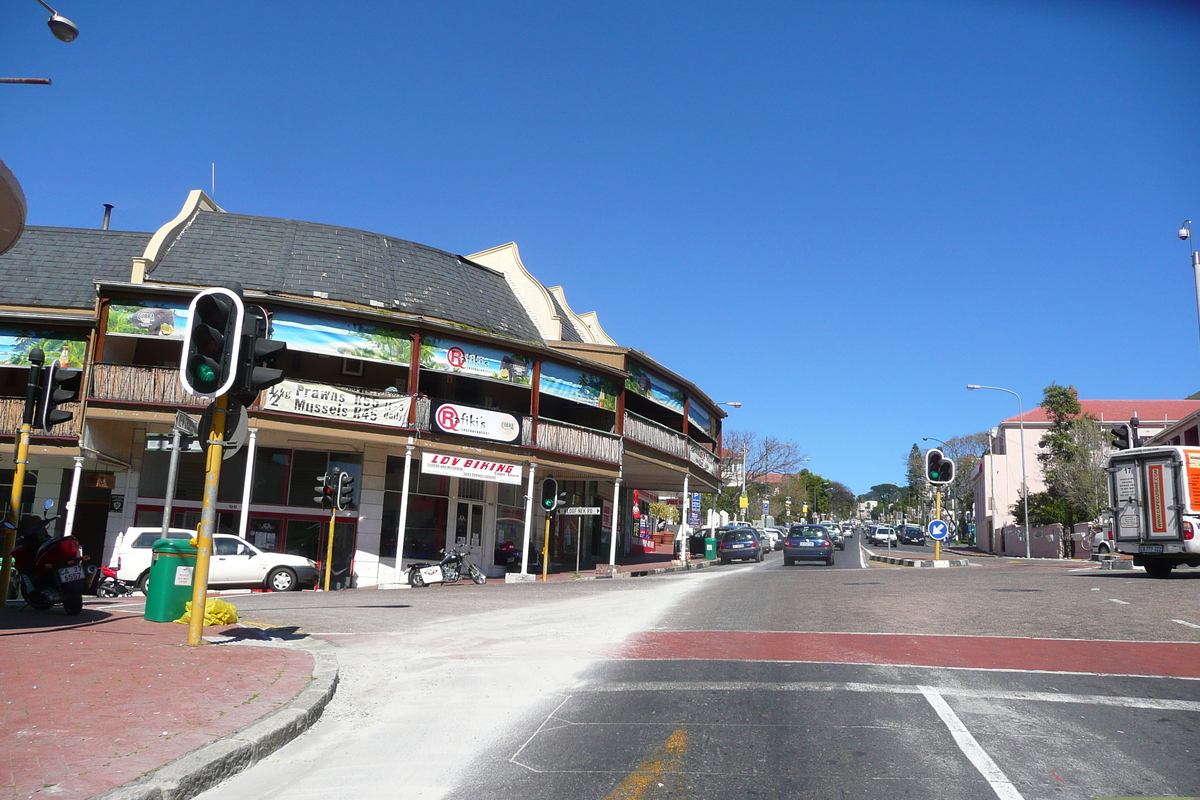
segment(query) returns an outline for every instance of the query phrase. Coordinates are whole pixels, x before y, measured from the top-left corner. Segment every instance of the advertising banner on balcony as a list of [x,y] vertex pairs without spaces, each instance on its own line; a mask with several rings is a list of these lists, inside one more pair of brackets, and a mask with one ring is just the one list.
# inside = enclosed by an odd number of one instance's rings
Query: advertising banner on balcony
[[693,401],[688,404],[688,417],[690,422],[702,430],[710,437],[715,438],[715,429],[714,418],[710,415]]
[[608,410],[615,411],[619,387],[615,381],[593,373],[586,372],[564,365],[544,361],[541,366],[540,381],[540,392]]
[[426,336],[421,339],[420,358],[421,368],[467,375],[526,386],[530,386],[532,381],[532,364],[529,358],[477,344],[430,336]]
[[450,403],[442,403],[433,408],[433,422],[438,431],[453,434],[509,443],[517,441],[521,433],[520,423],[515,416],[501,412]]
[[423,452],[421,469],[423,473],[431,473],[507,484],[520,485],[522,480],[522,466],[479,458]]
[[[344,318],[319,316],[288,311],[270,312],[272,339],[286,342],[289,350],[309,352],[355,359],[409,365],[412,339],[404,331],[367,324],[358,324]],[[141,336],[182,340],[187,326],[189,301],[145,300],[115,300],[109,306],[106,333],[122,336]]]
[[631,374],[626,380],[626,389],[678,413],[682,413],[684,405],[684,393],[680,390],[653,373],[646,372],[636,365],[630,365]]
[[29,351],[39,347],[43,352],[46,364],[57,362],[61,367],[82,368],[86,348],[86,341],[82,334],[75,335],[43,330],[32,330],[0,327],[0,365],[29,365]]
[[407,427],[411,397],[406,395],[363,393],[325,385],[286,380],[264,391],[262,398],[262,409],[349,422],[356,422],[395,427]]

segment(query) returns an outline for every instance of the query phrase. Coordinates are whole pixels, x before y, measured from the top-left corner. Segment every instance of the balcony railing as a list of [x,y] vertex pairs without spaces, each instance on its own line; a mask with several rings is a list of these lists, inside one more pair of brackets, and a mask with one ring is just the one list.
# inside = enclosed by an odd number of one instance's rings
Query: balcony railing
[[533,417],[523,416],[521,428],[521,445],[613,464],[620,463],[622,444],[618,435],[548,419],[538,418],[536,438],[533,433]]
[[697,443],[689,439],[688,443],[691,463],[714,477],[718,477],[719,466],[719,462],[716,456],[708,450]]
[[681,459],[688,459],[688,441],[684,435],[665,426],[627,411],[624,420],[624,433],[626,437],[640,443]]
[[175,406],[204,407],[208,405],[207,401],[194,397],[183,389],[177,368],[159,368],[97,363],[92,366],[90,398],[103,401],[135,402]]
[[[0,435],[15,435],[19,433],[22,422],[25,402],[23,398],[0,398]],[[51,436],[58,437],[69,437],[78,438],[81,430],[81,424],[79,411],[80,406],[77,402],[62,405],[62,410],[72,413],[71,420],[54,426]],[[40,428],[34,428],[33,436],[44,436]]]

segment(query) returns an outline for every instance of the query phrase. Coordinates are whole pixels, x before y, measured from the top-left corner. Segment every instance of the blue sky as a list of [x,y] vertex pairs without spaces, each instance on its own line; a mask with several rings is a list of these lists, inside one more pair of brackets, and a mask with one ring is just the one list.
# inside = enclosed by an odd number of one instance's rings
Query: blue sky
[[726,425],[797,441],[814,470],[861,493],[880,482],[900,482],[911,443],[985,430],[1017,410],[1010,394],[965,391],[967,382],[1004,386],[1035,406],[1048,383],[1074,384],[1085,398],[1178,398],[1200,389],[1200,335],[1188,248],[1174,236],[1183,218],[1200,218],[1199,10],[1186,2],[1028,1],[691,3],[102,3],[62,0],[55,6],[83,31],[72,45],[55,41],[35,0],[10,0],[0,10],[0,74],[54,79],[53,86],[0,86],[0,155],[23,184],[32,225],[99,227],[103,203],[115,204],[113,228],[151,231],[175,216],[190,188],[208,189],[216,162],[216,200],[229,211],[352,226],[466,254],[516,240],[526,265],[545,285],[563,285],[576,312],[596,311],[609,334],[693,380],[715,399],[743,402]]

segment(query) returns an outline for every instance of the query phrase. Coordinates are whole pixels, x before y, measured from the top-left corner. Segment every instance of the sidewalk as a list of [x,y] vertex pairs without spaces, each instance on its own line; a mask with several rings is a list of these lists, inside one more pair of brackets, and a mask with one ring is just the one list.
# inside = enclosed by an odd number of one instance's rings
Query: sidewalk
[[[148,784],[118,791],[120,797],[184,798],[247,766],[296,736],[316,720],[336,685],[336,669],[331,656],[283,646],[186,646],[187,626],[175,623],[153,623],[119,610],[128,600],[86,598],[82,614],[68,617],[59,607],[42,613],[13,600],[0,610],[0,744],[0,799],[49,797],[73,800],[101,795],[192,753],[186,760],[159,772]],[[230,642],[257,637],[255,630],[229,626],[205,628],[206,639]]]

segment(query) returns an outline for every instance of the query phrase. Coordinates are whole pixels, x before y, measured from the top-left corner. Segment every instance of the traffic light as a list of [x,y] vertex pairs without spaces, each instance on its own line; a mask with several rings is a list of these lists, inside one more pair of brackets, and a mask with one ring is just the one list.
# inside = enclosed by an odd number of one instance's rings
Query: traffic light
[[556,480],[552,478],[547,478],[543,480],[541,491],[541,505],[543,509],[548,512],[555,510],[559,503],[558,485]]
[[59,367],[58,362],[54,361],[47,366],[43,367],[40,379],[40,395],[34,421],[45,431],[50,432],[55,425],[69,421],[73,417],[72,413],[58,408],[63,404],[77,401],[80,397],[82,370]]
[[225,393],[233,386],[238,369],[245,312],[239,285],[236,290],[222,287],[206,289],[195,296],[189,307],[189,324],[184,336],[180,367],[180,378],[185,389],[194,396],[214,398]]
[[1131,445],[1131,433],[1130,426],[1126,424],[1121,424],[1114,426],[1111,430],[1112,444],[1113,450],[1121,450],[1130,449]]
[[925,470],[926,478],[931,485],[942,485],[950,483],[953,479],[954,473],[954,462],[944,457],[943,453],[937,449],[932,449],[926,452]]
[[338,510],[344,510],[351,507],[353,502],[355,478],[347,472],[343,471],[338,474],[336,498],[336,505]]
[[315,487],[316,495],[313,500],[323,509],[333,509],[335,505],[335,489],[328,475],[328,474],[320,476]]
[[248,407],[253,404],[262,390],[275,385],[283,380],[283,371],[272,367],[287,351],[286,342],[271,340],[267,313],[261,307],[249,306],[245,312],[240,358],[234,391],[244,406]]

